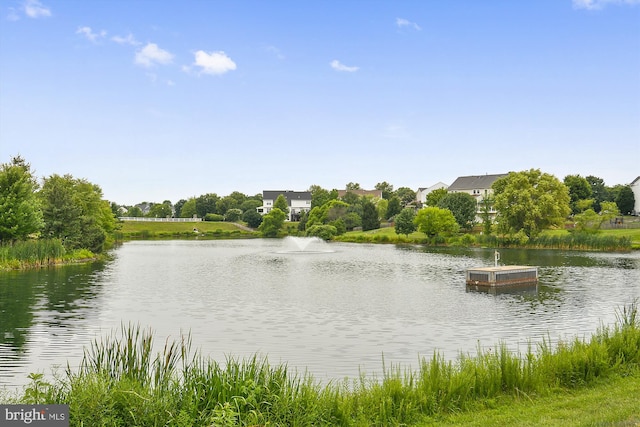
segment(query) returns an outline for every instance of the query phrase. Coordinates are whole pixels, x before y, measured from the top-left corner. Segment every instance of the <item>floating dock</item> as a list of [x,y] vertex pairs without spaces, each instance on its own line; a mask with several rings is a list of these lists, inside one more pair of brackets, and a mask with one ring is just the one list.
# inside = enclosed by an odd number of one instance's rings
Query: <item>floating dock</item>
[[508,288],[537,285],[538,281],[538,269],[534,266],[498,266],[498,261],[500,258],[500,253],[495,250],[495,265],[492,267],[487,267],[471,268],[466,271],[466,285],[478,289],[489,289]]
[[484,267],[468,269],[466,273],[466,285],[487,288],[525,286],[536,285],[538,282],[538,272],[537,267],[523,266],[496,266],[492,267]]

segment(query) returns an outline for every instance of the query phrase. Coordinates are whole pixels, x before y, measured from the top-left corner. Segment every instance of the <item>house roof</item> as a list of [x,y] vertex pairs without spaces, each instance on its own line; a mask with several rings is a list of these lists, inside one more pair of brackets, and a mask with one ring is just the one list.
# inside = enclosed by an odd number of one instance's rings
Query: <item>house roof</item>
[[305,191],[300,192],[288,190],[264,190],[263,193],[263,200],[275,200],[281,193],[291,205],[291,200],[312,200],[311,192]]
[[633,185],[637,183],[640,183],[640,176],[639,176],[634,180],[632,181],[630,185]]
[[476,175],[459,177],[448,187],[448,191],[462,191],[478,189],[489,189],[496,180],[503,177],[507,176],[508,174],[488,174],[484,175]]

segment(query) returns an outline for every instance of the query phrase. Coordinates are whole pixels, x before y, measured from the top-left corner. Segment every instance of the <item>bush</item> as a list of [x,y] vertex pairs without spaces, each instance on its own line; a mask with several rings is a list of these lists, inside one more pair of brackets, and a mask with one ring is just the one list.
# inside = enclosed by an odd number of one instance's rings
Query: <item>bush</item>
[[329,225],[315,225],[308,228],[306,235],[311,236],[318,237],[324,240],[330,240],[337,235],[337,230],[335,226]]
[[229,222],[233,222],[237,221],[241,218],[243,213],[240,209],[228,209],[225,215],[225,221]]
[[219,222],[224,221],[224,216],[217,214],[209,213],[205,215],[204,220],[206,221]]

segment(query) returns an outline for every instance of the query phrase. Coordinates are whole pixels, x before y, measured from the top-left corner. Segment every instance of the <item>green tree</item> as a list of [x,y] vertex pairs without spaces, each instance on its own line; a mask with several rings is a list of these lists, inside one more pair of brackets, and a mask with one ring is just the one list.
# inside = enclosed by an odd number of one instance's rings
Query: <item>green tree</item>
[[380,228],[380,222],[376,208],[372,201],[365,199],[362,204],[363,211],[362,218],[362,227],[363,231],[366,231]]
[[451,211],[460,227],[464,229],[469,230],[474,226],[477,209],[477,204],[475,198],[469,194],[460,192],[462,193],[449,193],[440,200],[437,206],[444,209],[448,209]]
[[395,195],[400,199],[402,207],[405,207],[410,204],[416,202],[416,192],[407,187],[401,187],[396,190]]
[[354,192],[352,191],[347,191],[341,198],[342,201],[350,205],[355,205],[359,203],[360,201],[360,196]]
[[245,211],[242,218],[247,223],[249,227],[254,228],[258,228],[262,222],[263,218],[261,214],[259,214],[255,209],[253,210],[249,210]]
[[181,212],[182,208],[187,201],[188,200],[182,199],[181,199],[175,203],[173,207],[174,209],[174,216],[177,218],[181,218]]
[[436,207],[442,198],[446,196],[448,194],[448,190],[445,188],[440,188],[435,190],[434,190],[427,194],[426,199],[426,203],[424,203],[428,206]]
[[289,204],[287,200],[283,194],[279,194],[274,203],[273,207],[279,209],[287,215],[289,214]]
[[242,217],[243,213],[241,209],[240,209],[235,208],[227,210],[227,211],[225,215],[225,221],[230,222],[235,222],[237,221]]
[[589,184],[591,188],[592,197],[594,198],[593,208],[596,213],[600,212],[601,207],[600,206],[601,202],[606,201],[612,201],[613,199],[611,198],[610,191],[602,178],[597,177],[589,175],[585,177]]
[[156,218],[164,218],[171,217],[173,213],[172,205],[170,201],[167,200],[162,203],[156,203],[152,206],[147,215],[147,217]]
[[208,193],[195,198],[195,209],[197,214],[199,218],[204,218],[207,213],[219,213],[216,208],[217,208],[217,204],[220,198],[217,194],[213,193]]
[[19,156],[12,158],[11,162],[0,165],[0,242],[13,241],[27,238],[31,234],[40,231],[43,225],[43,220],[39,202],[36,193],[38,185],[29,165],[22,157]]
[[194,215],[197,215],[196,206],[196,199],[192,197],[192,198],[188,199],[182,206],[182,207],[180,211],[180,217],[183,218],[193,218]]
[[127,211],[126,216],[133,217],[143,217],[143,213],[141,209],[137,206],[131,206]]
[[483,233],[487,235],[491,234],[493,222],[491,214],[494,204],[494,199],[491,195],[483,198],[479,203],[480,211],[480,215],[482,222],[482,227]]
[[362,189],[359,183],[349,182],[348,184],[347,182],[345,189],[348,191],[356,190],[360,190]]
[[343,218],[345,226],[347,230],[352,231],[354,228],[359,227],[362,225],[362,220],[360,216],[355,212],[348,212]]
[[577,230],[589,233],[595,233],[600,227],[603,221],[602,216],[595,212],[593,209],[590,208],[578,214],[574,215],[575,226]]
[[377,208],[379,218],[388,218],[387,213],[389,201],[383,198],[384,199],[379,199],[377,203],[376,204],[376,210]]
[[286,214],[283,211],[276,207],[274,207],[269,213],[263,216],[263,220],[258,229],[264,237],[276,237],[283,226],[286,218]]
[[429,206],[419,210],[414,219],[414,223],[419,231],[423,233],[429,237],[433,237],[445,233],[454,233],[458,231],[459,227],[452,213],[447,209]]
[[395,232],[398,234],[403,234],[407,236],[412,233],[416,230],[416,225],[414,224],[414,220],[416,215],[414,210],[411,208],[404,208],[400,213],[395,216]]
[[620,190],[616,196],[615,201],[617,205],[619,210],[622,214],[630,215],[634,209],[635,205],[635,196],[632,189],[629,185],[625,185],[620,188]]
[[587,179],[579,175],[567,175],[564,179],[564,183],[569,190],[571,212],[575,214],[582,211],[580,208],[585,205],[581,201],[589,199],[592,197],[592,189]]
[[43,231],[43,235],[54,238],[61,238],[66,249],[74,250],[82,248],[97,252],[101,252],[104,248],[108,235],[116,228],[116,219],[111,210],[108,202],[102,199],[102,191],[100,187],[83,179],[77,179],[69,175],[60,176],[55,174],[44,179],[42,188],[39,193],[42,205],[45,225]]
[[494,191],[495,207],[498,213],[496,219],[499,231],[508,234],[514,234],[521,231],[529,238],[537,236],[543,229],[553,226],[562,226],[567,216],[571,212],[568,188],[554,176],[546,173],[542,173],[539,169],[532,169],[528,171],[512,172],[506,176],[495,181],[492,187]]
[[389,219],[401,212],[402,208],[400,199],[397,196],[393,195],[389,200],[386,212],[386,213],[385,219]]
[[600,215],[603,221],[609,221],[615,218],[620,216],[620,212],[618,207],[615,202],[601,202],[601,210]]
[[323,205],[331,200],[335,200],[338,199],[338,191],[336,190],[329,191],[317,185],[313,185],[309,187],[309,191],[311,194],[311,208],[323,206]]
[[373,187],[377,190],[381,190],[382,192],[382,198],[388,200],[392,197],[394,192],[393,187],[394,186],[390,184],[385,181],[378,183]]

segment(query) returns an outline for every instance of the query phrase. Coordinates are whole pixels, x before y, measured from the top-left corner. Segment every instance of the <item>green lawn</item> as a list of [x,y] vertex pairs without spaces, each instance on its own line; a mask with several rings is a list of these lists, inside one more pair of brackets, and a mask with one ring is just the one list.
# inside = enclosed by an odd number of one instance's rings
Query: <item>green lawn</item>
[[562,390],[545,397],[530,400],[526,397],[518,398],[505,397],[500,400],[483,404],[477,409],[462,413],[436,417],[427,419],[421,426],[567,426],[640,426],[640,372],[636,372],[633,376],[622,377],[618,376],[604,379],[592,386],[568,391]]
[[[173,237],[188,238],[198,235],[208,237],[248,237],[253,236],[257,233],[246,231],[234,223],[206,221],[198,222],[163,222],[125,221],[119,224],[120,227],[117,233],[118,237],[123,239],[138,238],[169,238]],[[197,233],[193,231],[197,228]]]

